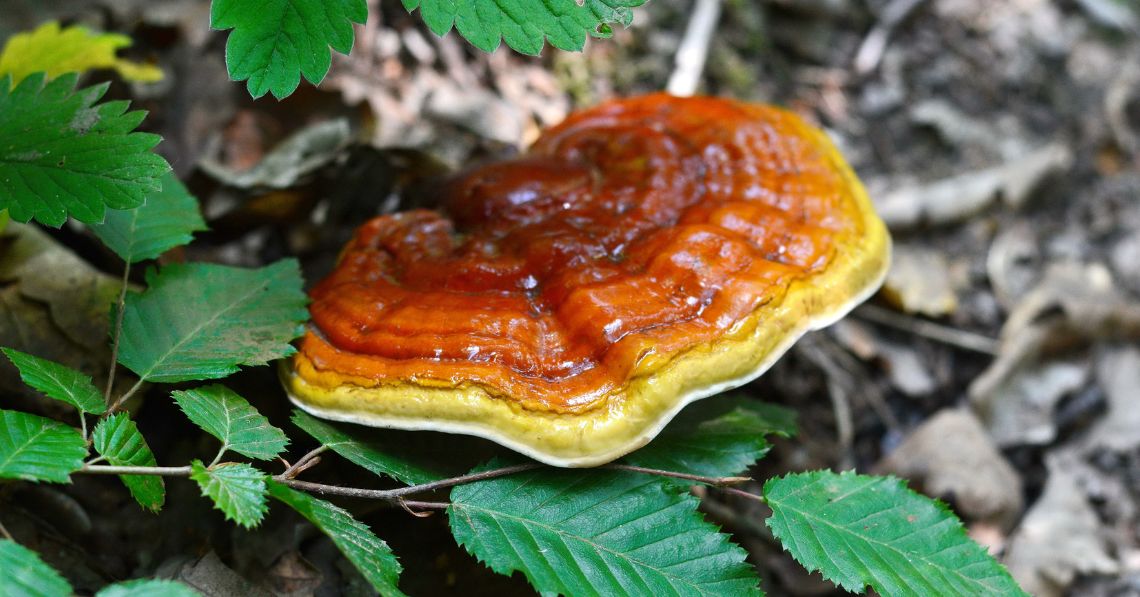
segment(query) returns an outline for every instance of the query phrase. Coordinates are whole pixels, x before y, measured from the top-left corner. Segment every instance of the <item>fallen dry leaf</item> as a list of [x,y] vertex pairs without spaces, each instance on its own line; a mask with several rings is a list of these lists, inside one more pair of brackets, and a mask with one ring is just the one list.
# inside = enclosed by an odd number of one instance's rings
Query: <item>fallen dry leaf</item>
[[966,520],[993,524],[1006,529],[1010,528],[1022,511],[1021,480],[1017,473],[997,449],[973,414],[961,409],[948,409],[937,413],[916,429],[893,451],[874,468],[876,473],[890,473],[916,481],[924,493],[951,502]]
[[933,317],[939,317],[951,314],[957,309],[958,303],[951,281],[950,267],[943,253],[935,250],[896,244],[893,250],[892,262],[881,292],[885,298],[903,311],[910,313],[919,313]]
[[1134,346],[1117,347],[1101,357],[1096,370],[1096,377],[1107,398],[1108,406],[1108,413],[1093,429],[1090,436],[1090,445],[1123,453],[1140,448],[1140,350]]
[[1118,570],[1118,564],[1106,551],[1101,524],[1074,475],[1066,470],[1070,464],[1065,456],[1051,458],[1048,463],[1049,475],[1043,495],[1031,508],[1011,539],[1006,564],[1013,576],[1026,591],[1038,597],[1061,597],[1078,574],[1112,574]]
[[1065,145],[1053,144],[1037,150],[1022,158],[996,167],[962,174],[927,184],[904,187],[886,195],[875,203],[880,214],[889,227],[896,230],[914,227],[924,223],[938,225],[960,221],[985,209],[1000,197],[1010,207],[1019,208],[1048,176],[1066,171],[1072,163],[1072,153]]

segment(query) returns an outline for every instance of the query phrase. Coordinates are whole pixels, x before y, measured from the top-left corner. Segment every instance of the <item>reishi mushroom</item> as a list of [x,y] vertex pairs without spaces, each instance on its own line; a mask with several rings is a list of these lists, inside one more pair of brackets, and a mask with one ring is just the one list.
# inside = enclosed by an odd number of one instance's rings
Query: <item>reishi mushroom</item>
[[292,401],[315,416],[381,427],[461,433],[484,437],[556,466],[593,466],[613,460],[649,442],[684,405],[745,383],[761,374],[804,333],[833,323],[879,288],[889,261],[890,239],[857,178],[824,134],[783,109],[722,99],[652,95],[606,103],[573,115],[546,133],[522,157],[468,171],[448,183],[440,211],[417,210],[378,217],[362,225],[342,254],[335,271],[312,290],[312,323],[281,375]]

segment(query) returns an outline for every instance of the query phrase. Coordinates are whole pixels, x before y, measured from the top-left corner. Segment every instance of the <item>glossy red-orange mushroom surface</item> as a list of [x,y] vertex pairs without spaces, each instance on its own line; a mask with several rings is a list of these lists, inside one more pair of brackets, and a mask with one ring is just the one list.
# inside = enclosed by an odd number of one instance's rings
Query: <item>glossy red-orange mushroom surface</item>
[[332,274],[312,290],[312,322],[283,377],[293,401],[318,416],[384,427],[437,430],[484,436],[547,463],[564,466],[591,466],[612,460],[647,443],[686,403],[748,382],[769,367],[800,335],[839,318],[879,287],[889,260],[889,238],[857,179],[825,135],[782,109],[721,99],[652,95],[607,103],[575,114],[543,135],[523,157],[469,171],[449,183],[441,211],[418,210],[374,218],[359,229]]

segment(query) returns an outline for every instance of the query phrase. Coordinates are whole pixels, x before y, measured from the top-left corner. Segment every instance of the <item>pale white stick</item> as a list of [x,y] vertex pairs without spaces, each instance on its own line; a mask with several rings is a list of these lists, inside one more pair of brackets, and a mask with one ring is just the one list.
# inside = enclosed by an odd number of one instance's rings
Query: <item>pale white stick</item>
[[694,10],[678,49],[675,60],[675,68],[668,82],[666,90],[669,94],[677,96],[690,96],[695,93],[706,62],[711,37],[720,15],[722,0],[695,0]]

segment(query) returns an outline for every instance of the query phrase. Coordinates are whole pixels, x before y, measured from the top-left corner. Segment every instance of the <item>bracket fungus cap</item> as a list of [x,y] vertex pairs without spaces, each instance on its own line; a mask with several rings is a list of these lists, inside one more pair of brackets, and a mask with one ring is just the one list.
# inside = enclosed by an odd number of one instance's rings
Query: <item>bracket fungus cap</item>
[[890,239],[857,177],[823,133],[782,109],[715,98],[679,98],[660,94],[609,102],[574,114],[542,136],[525,156],[462,173],[448,183],[440,211],[417,210],[378,217],[362,226],[342,254],[335,271],[312,289],[312,320],[295,356],[282,367],[282,379],[293,402],[316,416],[374,426],[470,434],[487,438],[544,462],[560,466],[593,466],[613,460],[649,442],[684,405],[748,382],[769,368],[801,335],[837,320],[879,288],[889,261]]

